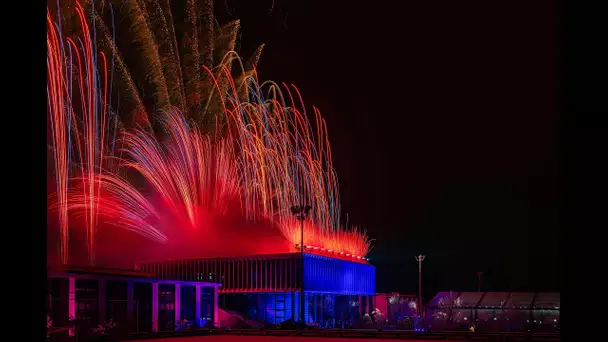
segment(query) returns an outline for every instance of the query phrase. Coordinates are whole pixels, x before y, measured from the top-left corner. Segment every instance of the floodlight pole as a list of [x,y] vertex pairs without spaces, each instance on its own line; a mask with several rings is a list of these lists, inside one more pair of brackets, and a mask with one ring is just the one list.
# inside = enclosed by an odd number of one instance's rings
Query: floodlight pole
[[423,255],[417,255],[419,256],[415,256],[415,260],[418,261],[419,270],[418,283],[418,306],[419,316],[422,317],[422,266],[422,262],[425,258],[425,256]]
[[305,305],[304,282],[305,275],[304,260],[304,252],[305,248],[304,243],[304,221],[306,220],[307,216],[311,209],[311,207],[307,205],[297,205],[291,207],[291,211],[296,217],[296,219],[300,221],[301,235],[300,243],[301,257],[301,275],[300,284],[301,288],[300,309],[300,318],[305,325]]

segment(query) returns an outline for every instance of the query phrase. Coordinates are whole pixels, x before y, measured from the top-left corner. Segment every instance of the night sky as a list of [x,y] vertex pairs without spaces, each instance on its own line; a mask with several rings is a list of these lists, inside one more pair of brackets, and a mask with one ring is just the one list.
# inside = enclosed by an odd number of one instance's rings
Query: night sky
[[349,214],[349,222],[364,226],[375,241],[370,257],[377,268],[377,291],[412,293],[417,292],[417,253],[426,254],[423,276],[425,298],[439,291],[477,291],[477,271],[484,271],[482,289],[489,291],[558,291],[559,195],[557,13],[555,2],[433,1],[368,1],[364,7],[353,1],[216,0],[216,14],[220,22],[240,18],[242,26],[241,53],[246,56],[261,42],[267,43],[259,65],[260,79],[296,84],[308,106],[316,105],[327,120],[335,167],[338,173],[343,211]]

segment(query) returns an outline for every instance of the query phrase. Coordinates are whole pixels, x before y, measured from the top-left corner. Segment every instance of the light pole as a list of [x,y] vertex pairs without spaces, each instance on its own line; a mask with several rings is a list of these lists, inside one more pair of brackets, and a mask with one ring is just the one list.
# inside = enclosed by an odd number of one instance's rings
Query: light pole
[[425,256],[423,255],[417,255],[419,256],[415,256],[415,260],[418,261],[419,270],[418,285],[419,294],[418,297],[418,306],[419,316],[422,317],[422,266],[422,262],[425,258]]
[[300,310],[300,318],[305,325],[305,313],[304,282],[305,273],[304,268],[304,222],[306,219],[308,214],[312,208],[308,205],[296,205],[291,207],[292,214],[296,216],[296,219],[300,221],[301,225],[301,237],[300,241],[301,257],[301,278],[300,282],[301,287]]

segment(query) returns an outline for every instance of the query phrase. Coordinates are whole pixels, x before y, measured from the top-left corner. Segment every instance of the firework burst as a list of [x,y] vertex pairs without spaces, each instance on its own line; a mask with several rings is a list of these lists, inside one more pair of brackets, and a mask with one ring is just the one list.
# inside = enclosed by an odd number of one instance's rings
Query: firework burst
[[[94,264],[95,256],[95,241],[97,225],[98,209],[97,203],[101,184],[99,178],[113,142],[112,128],[116,127],[117,117],[111,114],[108,95],[111,91],[111,83],[108,78],[108,64],[106,56],[103,52],[97,52],[93,34],[87,21],[84,8],[76,1],[71,9],[69,18],[74,20],[63,20],[59,14],[55,21],[47,8],[47,86],[49,121],[51,129],[51,142],[55,172],[57,200],[56,204],[59,212],[60,240],[60,258],[63,263],[67,262],[69,233],[68,228],[68,209],[70,176],[86,179],[79,195],[84,204],[87,239],[88,261]],[[64,31],[70,32],[71,37],[66,35]]]
[[[48,12],[47,14],[47,95],[51,134],[51,139],[55,172],[55,178],[57,201],[66,204],[68,187],[67,181],[69,168],[69,139],[71,123],[69,122],[71,118],[69,104],[64,102],[68,93],[63,52],[59,28],[55,26]],[[68,259],[68,252],[67,248],[68,240],[68,215],[67,206],[63,205],[59,209],[60,247],[60,258],[62,263],[66,263]]]
[[[355,228],[346,229],[341,225],[338,182],[333,166],[326,124],[316,107],[309,115],[297,87],[269,82],[259,83],[254,69],[261,47],[249,62],[243,62],[234,51],[238,21],[217,30],[213,23],[210,1],[188,1],[186,26],[174,25],[175,15],[167,2],[123,0],[110,2],[85,1],[70,8],[70,14],[58,14],[58,24],[48,15],[48,90],[52,148],[56,179],[57,200],[54,206],[59,214],[61,237],[61,261],[67,263],[68,213],[85,219],[90,264],[94,262],[96,230],[100,222],[121,227],[159,243],[169,242],[171,233],[203,232],[214,227],[208,216],[238,215],[252,221],[268,222],[279,230],[293,252],[299,242],[299,226],[288,209],[295,203],[308,203],[312,206],[311,219],[305,223],[305,246],[360,261],[370,250],[370,242],[365,233]],[[130,31],[136,42],[129,46],[119,46],[116,34],[120,29]],[[72,22],[68,37],[61,29],[61,22]],[[115,16],[121,16],[121,24],[114,27]],[[119,117],[136,125],[121,125]],[[234,75],[233,64],[240,65],[240,72]],[[145,56],[126,58],[128,52]]]
[[[187,118],[195,121],[204,133],[224,128],[223,117],[216,114],[223,106],[222,94],[227,91],[230,81],[228,76],[224,76],[222,69],[234,70],[239,85],[243,82],[244,76],[253,74],[263,46],[258,47],[247,63],[243,63],[235,52],[240,25],[238,19],[219,27],[213,17],[213,0],[185,0],[183,6],[174,6],[170,1],[150,0],[116,0],[112,1],[84,0],[83,5],[89,12],[98,32],[97,36],[98,48],[115,61],[114,67],[117,74],[114,98],[121,99],[121,118],[129,126],[137,125],[150,128],[154,120],[153,116],[157,111],[166,110],[171,106],[180,110]],[[210,75],[215,75],[216,88]],[[205,71],[206,66],[212,73]],[[246,96],[246,92],[240,94]]]

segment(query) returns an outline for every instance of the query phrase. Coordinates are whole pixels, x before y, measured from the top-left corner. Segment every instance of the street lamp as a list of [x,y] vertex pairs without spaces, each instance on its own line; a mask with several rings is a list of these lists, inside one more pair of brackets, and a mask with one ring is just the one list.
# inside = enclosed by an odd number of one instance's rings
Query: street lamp
[[425,258],[425,256],[423,255],[417,255],[419,256],[415,256],[415,260],[418,261],[419,270],[418,285],[419,294],[418,297],[418,304],[419,316],[422,317],[422,309],[423,311],[422,304],[422,262]]
[[297,220],[301,221],[301,237],[300,241],[301,255],[301,288],[300,311],[300,317],[304,325],[305,323],[305,319],[304,317],[305,313],[304,306],[305,308],[304,287],[304,278],[305,274],[304,267],[304,222],[306,220],[307,216],[312,208],[308,205],[296,205],[291,207],[291,211],[293,215],[295,215]]

